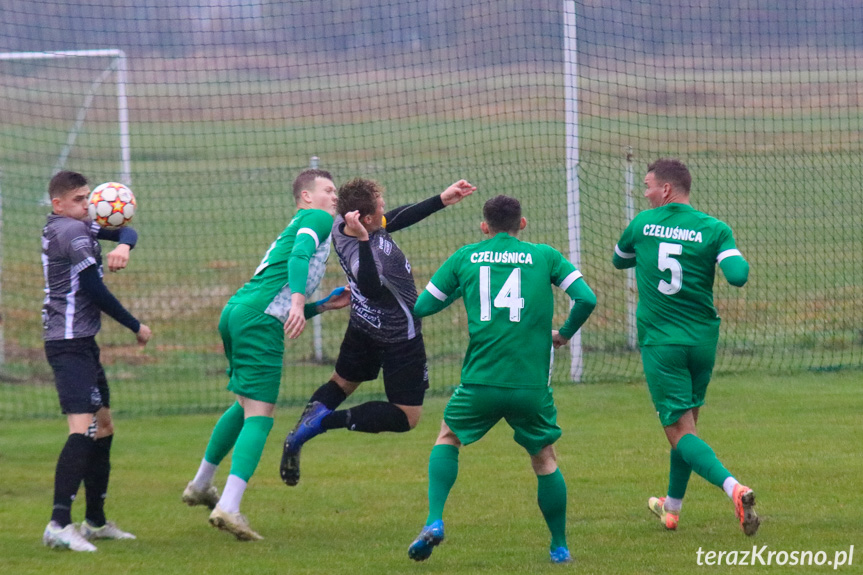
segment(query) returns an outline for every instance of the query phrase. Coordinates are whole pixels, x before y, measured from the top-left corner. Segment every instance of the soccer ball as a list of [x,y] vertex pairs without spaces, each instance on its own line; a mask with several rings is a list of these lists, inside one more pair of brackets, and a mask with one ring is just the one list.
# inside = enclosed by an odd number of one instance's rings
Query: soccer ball
[[117,229],[129,223],[135,214],[137,205],[134,195],[130,189],[122,183],[108,182],[100,185],[93,189],[89,197],[88,213],[91,219],[106,229]]

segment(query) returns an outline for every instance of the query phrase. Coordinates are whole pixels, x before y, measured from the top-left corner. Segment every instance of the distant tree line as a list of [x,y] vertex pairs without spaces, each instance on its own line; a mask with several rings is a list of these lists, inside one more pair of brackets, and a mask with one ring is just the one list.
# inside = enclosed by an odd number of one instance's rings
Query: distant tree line
[[[559,59],[562,42],[561,0],[292,0],[1,0],[0,5],[0,51],[54,50],[119,47],[133,54],[178,56],[210,48],[251,49],[259,52],[299,54],[353,52],[361,57],[384,58],[433,50],[450,50],[467,65]],[[635,51],[645,54],[664,54],[681,45],[703,45],[713,52],[761,49],[767,47],[854,48],[863,46],[863,2],[858,0],[578,0],[577,5],[579,51],[587,56],[615,51]]]

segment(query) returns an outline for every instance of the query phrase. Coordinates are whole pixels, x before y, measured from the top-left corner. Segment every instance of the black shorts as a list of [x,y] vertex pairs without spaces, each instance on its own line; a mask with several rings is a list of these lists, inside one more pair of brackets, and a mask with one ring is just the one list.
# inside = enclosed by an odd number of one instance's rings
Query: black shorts
[[335,367],[336,374],[349,381],[358,382],[375,380],[382,367],[386,396],[391,403],[408,406],[422,406],[425,392],[429,388],[427,363],[423,339],[421,334],[410,340],[393,343],[379,343],[363,332],[348,325]]
[[86,337],[66,340],[54,340],[45,342],[46,357],[53,370],[61,409],[64,414],[96,413],[101,407],[110,407],[110,393],[106,377],[100,361],[100,351],[94,337]]

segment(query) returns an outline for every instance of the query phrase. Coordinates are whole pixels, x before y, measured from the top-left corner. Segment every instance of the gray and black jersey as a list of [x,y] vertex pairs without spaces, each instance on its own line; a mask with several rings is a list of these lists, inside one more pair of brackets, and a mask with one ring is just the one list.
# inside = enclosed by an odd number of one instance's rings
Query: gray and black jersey
[[42,311],[44,340],[59,340],[95,336],[101,328],[101,311],[94,301],[80,289],[79,276],[82,271],[92,265],[98,266],[99,277],[102,275],[101,248],[97,238],[100,227],[96,223],[53,214],[49,214],[42,235],[42,262],[45,281],[45,295]]
[[421,220],[444,207],[439,195],[419,203],[400,207],[386,213],[386,227],[370,234],[369,243],[382,289],[374,296],[362,293],[358,280],[360,265],[360,243],[358,239],[344,233],[345,222],[343,216],[336,216],[332,231],[333,243],[341,265],[345,272],[351,288],[352,298],[350,325],[360,330],[379,342],[392,343],[414,339],[421,332],[421,320],[413,316],[412,310],[417,298],[417,292],[409,261],[390,235],[390,231],[400,230]]

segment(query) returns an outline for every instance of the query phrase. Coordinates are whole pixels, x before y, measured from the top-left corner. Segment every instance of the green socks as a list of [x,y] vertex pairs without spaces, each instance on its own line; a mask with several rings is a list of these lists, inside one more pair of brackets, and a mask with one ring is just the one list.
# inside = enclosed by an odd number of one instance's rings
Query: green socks
[[676,499],[683,499],[687,488],[689,479],[693,468],[682,458],[678,449],[671,449],[670,456],[669,481],[667,496]]
[[220,418],[214,428],[212,433],[204,455],[205,460],[213,465],[218,466],[233,447],[244,424],[244,408],[236,401]]
[[695,435],[685,434],[678,442],[676,449],[681,457],[697,474],[718,487],[722,488],[724,480],[732,475],[718,459],[711,447]]
[[566,522],[567,491],[565,481],[559,469],[550,474],[537,476],[538,481],[537,496],[539,507],[551,533],[551,544],[550,549],[554,550],[560,547],[567,547],[565,532]]
[[273,417],[255,416],[247,418],[237,439],[233,454],[230,473],[248,482],[255,470],[259,462],[269,433],[274,424]]
[[[454,446],[446,444],[434,445],[429,458],[429,486],[428,490],[429,512],[425,524],[429,525],[438,520],[442,520],[443,510],[450,491],[457,478],[459,449]],[[567,546],[565,533],[566,521],[567,488],[562,474],[558,468],[551,474],[538,476],[537,498],[540,509],[551,533],[551,549]]]
[[429,486],[428,490],[429,512],[425,525],[429,525],[438,520],[442,520],[443,510],[449,493],[457,478],[459,449],[452,445],[440,444],[434,446],[429,457]]

